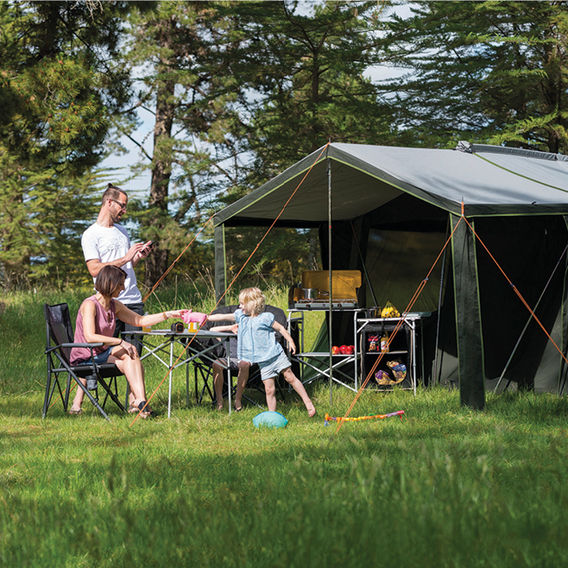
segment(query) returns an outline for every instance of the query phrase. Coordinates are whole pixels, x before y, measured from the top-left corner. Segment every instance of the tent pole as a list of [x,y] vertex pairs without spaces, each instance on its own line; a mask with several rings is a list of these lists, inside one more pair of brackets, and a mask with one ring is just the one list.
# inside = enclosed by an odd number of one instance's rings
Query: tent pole
[[328,260],[329,288],[329,317],[328,338],[329,360],[329,403],[331,408],[332,402],[333,368],[332,339],[332,310],[333,288],[332,265],[332,208],[331,161],[328,156],[327,161],[328,187]]
[[[566,341],[566,305],[567,289],[568,267],[568,261],[565,261],[564,267],[563,284],[563,288],[561,302],[560,318],[561,322],[561,333],[562,349],[565,354],[567,352]],[[558,379],[558,396],[561,396],[564,392],[566,384],[566,372],[567,368],[564,360],[561,357]],[[565,227],[568,228],[568,217],[564,215],[563,218]]]
[[450,213],[451,222],[456,228],[452,238],[452,245],[454,296],[456,315],[456,334],[458,365],[458,375],[460,394],[460,402],[462,406],[468,406],[476,410],[482,410],[485,405],[485,376],[481,311],[479,293],[479,283],[476,247],[476,238],[474,232],[475,223],[472,219],[470,226],[461,222],[461,217],[454,213]]
[[[221,305],[225,305],[225,300],[223,294],[226,290],[227,283],[226,266],[225,228],[224,224],[221,224],[215,227],[214,234],[215,272],[214,277],[215,294],[216,300]],[[223,297],[222,301],[219,300]]]

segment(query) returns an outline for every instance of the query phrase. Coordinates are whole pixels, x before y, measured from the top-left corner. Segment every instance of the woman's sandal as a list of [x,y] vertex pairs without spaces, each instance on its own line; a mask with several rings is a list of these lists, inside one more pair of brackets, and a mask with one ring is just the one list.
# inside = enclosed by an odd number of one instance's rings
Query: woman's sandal
[[70,408],[68,411],[69,414],[72,415],[81,415],[82,413],[83,412],[81,408],[80,409],[76,409]]
[[146,401],[142,401],[137,404],[131,404],[129,407],[128,412],[134,414],[140,414],[140,418],[147,418],[153,416],[153,413],[150,407],[148,406]]

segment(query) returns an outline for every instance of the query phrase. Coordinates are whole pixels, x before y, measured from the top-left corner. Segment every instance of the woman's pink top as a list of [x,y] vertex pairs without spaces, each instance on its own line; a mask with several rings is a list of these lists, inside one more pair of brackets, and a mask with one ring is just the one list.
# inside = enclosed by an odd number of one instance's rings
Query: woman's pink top
[[[91,296],[83,301],[77,315],[74,339],[74,343],[88,343],[84,337],[83,324],[82,308],[86,302],[93,302],[95,305],[95,333],[109,337],[113,336],[115,329],[116,322],[115,303],[111,298],[110,308],[108,311],[99,303],[95,296]],[[75,364],[78,361],[83,361],[90,358],[92,352],[87,348],[83,348],[75,347],[71,349],[70,360],[71,364]],[[95,347],[93,350],[94,356],[108,349],[108,346]]]

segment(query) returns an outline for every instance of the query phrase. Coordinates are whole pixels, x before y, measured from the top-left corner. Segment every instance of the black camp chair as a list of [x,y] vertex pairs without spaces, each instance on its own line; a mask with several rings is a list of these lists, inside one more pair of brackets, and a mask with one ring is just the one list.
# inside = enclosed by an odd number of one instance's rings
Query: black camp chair
[[[197,399],[197,404],[201,403],[205,395],[208,393],[214,405],[216,402],[212,379],[213,375],[212,368],[213,363],[216,359],[221,363],[226,362],[227,355],[225,349],[225,344],[218,342],[219,344],[213,353],[206,358],[194,361],[194,374]],[[229,345],[231,362],[230,367],[231,383],[232,389],[231,394],[233,398],[237,388],[232,379],[238,375],[238,365],[233,361],[237,359],[237,337],[229,339]],[[265,393],[258,365],[253,364],[250,368],[246,389],[253,389]],[[274,306],[267,305],[264,310],[273,313],[276,321],[286,327],[287,319],[283,310]],[[233,305],[231,306],[222,306],[213,311],[212,314],[223,313],[233,313],[239,306]],[[208,329],[220,325],[227,325],[223,322],[216,322],[206,321],[202,329]],[[243,393],[243,399],[256,406],[263,407],[253,398]],[[280,334],[276,333],[277,341],[287,350],[286,342]],[[284,399],[284,390],[277,379],[277,393]],[[228,394],[226,382],[223,389],[224,398]],[[198,390],[199,379],[203,380],[201,390]]]
[[[91,349],[91,358],[93,358],[93,349],[103,343],[73,343],[73,331],[68,307],[66,303],[54,305],[44,304],[44,312],[46,323],[46,339],[47,379],[42,417],[45,418],[56,388],[57,389],[65,411],[67,411],[72,380],[84,391],[87,397],[102,415],[108,420],[110,419],[104,409],[106,402],[110,398],[124,413],[125,409],[118,398],[117,377],[124,375],[115,364],[107,363],[100,365],[93,361],[79,365],[71,365],[69,357],[72,347],[85,347]],[[79,378],[84,378],[95,387],[92,394],[90,389],[83,385]],[[98,385],[106,392],[101,404],[98,400]],[[67,377],[65,387],[60,383],[60,374]]]

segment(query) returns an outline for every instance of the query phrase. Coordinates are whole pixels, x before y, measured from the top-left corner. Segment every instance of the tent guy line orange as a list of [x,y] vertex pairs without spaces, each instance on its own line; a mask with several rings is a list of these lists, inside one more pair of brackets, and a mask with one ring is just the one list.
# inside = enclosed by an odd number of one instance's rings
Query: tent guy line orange
[[146,295],[143,299],[143,302],[146,302],[148,298],[155,290],[163,280],[173,268],[186,251],[195,241],[200,234],[204,231],[206,227],[212,220],[215,214],[212,214],[203,225],[199,231],[194,235],[193,239],[189,242],[178,256],[160,277],[149,292]]
[[[243,264],[237,273],[221,295],[213,308],[208,315],[217,308],[234,284],[235,282],[267,236],[274,227],[278,220],[281,216],[292,199],[299,189],[329,145],[329,141],[322,149],[320,153],[312,165],[307,171],[295,189],[291,194],[272,223]],[[173,370],[184,355],[196,337],[194,334],[190,339],[172,366],[168,370],[163,378],[148,398],[146,404],[147,407],[161,386],[170,375]],[[132,426],[138,420],[145,407],[136,415],[130,426]],[[212,218],[213,216],[208,219],[207,224]],[[181,253],[183,254],[188,247]],[[191,241],[194,242],[195,238]]]
[[[463,202],[462,205],[462,215],[456,224],[440,251],[424,279],[421,281],[413,295],[406,308],[403,312],[401,318],[390,335],[387,341],[387,347],[390,348],[390,345],[403,325],[407,315],[412,309],[429,280],[431,274],[450,242],[462,219],[466,219],[463,215]],[[373,374],[383,358],[384,352],[382,351],[375,361],[344,416],[338,422],[335,434],[339,432],[345,420],[347,420],[351,412],[361,395]]]

